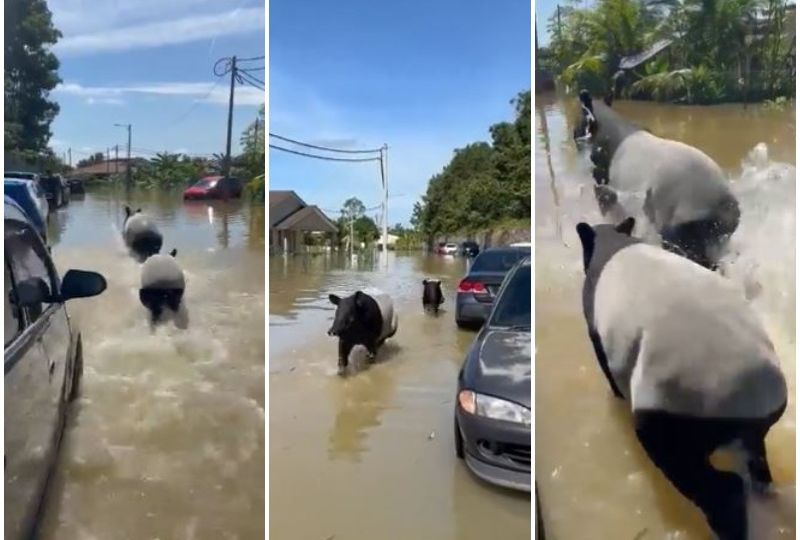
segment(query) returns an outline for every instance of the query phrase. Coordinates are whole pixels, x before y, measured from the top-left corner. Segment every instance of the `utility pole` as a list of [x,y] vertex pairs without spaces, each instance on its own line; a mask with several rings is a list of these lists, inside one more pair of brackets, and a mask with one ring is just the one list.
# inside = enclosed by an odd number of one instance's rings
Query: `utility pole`
[[126,187],[128,189],[130,189],[132,182],[131,155],[132,126],[129,122],[128,124],[113,124],[117,127],[123,127],[127,128],[128,139],[127,146]]
[[71,146],[68,150],[69,164],[70,168],[72,167],[71,154]]
[[349,237],[350,243],[350,256],[352,260],[353,255],[354,233],[354,215],[352,212],[350,215],[350,239]]
[[388,259],[389,261],[388,248],[388,145],[384,144],[381,150],[381,167],[384,195],[382,207],[383,212],[383,249],[385,253],[385,263],[388,269]]
[[115,145],[115,174],[118,175],[119,169],[118,164],[119,166],[119,158],[118,153],[119,147],[118,149],[119,144]]
[[[227,178],[230,174],[231,156],[232,119],[232,116],[234,100],[235,84],[237,68],[236,65],[236,56],[233,55],[231,69],[230,90],[228,116],[226,149],[225,160],[223,171],[223,175]],[[227,189],[223,189],[223,193],[226,199],[227,197]]]
[[107,169],[107,173],[110,173],[110,150],[107,146],[106,159]]
[[130,189],[132,182],[131,156],[132,127],[132,124],[127,124],[128,136],[127,156],[126,171],[126,188]]
[[253,151],[256,157],[258,156],[258,142],[259,120],[259,116],[257,115],[255,122],[254,132],[253,147]]

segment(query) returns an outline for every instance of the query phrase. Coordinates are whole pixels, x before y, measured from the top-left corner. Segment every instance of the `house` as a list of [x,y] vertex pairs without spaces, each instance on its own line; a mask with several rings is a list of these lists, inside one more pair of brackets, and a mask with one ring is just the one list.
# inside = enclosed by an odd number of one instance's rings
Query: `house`
[[[76,167],[70,174],[71,177],[86,179],[91,178],[105,179],[119,175],[124,176],[127,171],[128,162],[126,158],[115,159],[107,160],[80,167]],[[139,158],[134,158],[131,160],[133,170],[138,166],[140,161],[146,161]]]
[[269,245],[270,253],[295,253],[305,251],[305,237],[309,234],[329,234],[333,236],[331,244],[336,245],[335,237],[338,232],[338,226],[316,206],[308,205],[293,191],[286,191],[270,190],[269,195],[269,227],[270,241]]
[[[387,235],[387,242],[389,250],[395,249],[396,242],[399,240],[399,236],[389,233]],[[381,235],[377,241],[377,245],[379,250],[383,251],[383,236]]]

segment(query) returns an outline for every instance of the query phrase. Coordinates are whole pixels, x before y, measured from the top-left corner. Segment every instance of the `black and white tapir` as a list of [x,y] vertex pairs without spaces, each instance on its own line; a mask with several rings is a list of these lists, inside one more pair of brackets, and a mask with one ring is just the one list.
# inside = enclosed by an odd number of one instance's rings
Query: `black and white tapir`
[[[594,165],[595,193],[602,213],[620,217],[624,215],[643,215],[660,237],[664,247],[680,254],[708,268],[714,268],[728,239],[738,227],[740,216],[739,205],[720,167],[708,156],[696,148],[680,142],[658,137],[628,122],[611,109],[609,99],[604,103],[593,103],[587,92],[583,91],[580,96],[582,111],[581,120],[592,133],[590,157]],[[619,192],[640,195],[635,207],[620,200]],[[586,114],[587,103],[591,104],[591,117]]]
[[441,288],[441,280],[433,280],[423,279],[423,292],[422,299],[423,309],[427,311],[429,310],[434,313],[438,313],[439,306],[444,303],[444,300]]
[[[674,486],[703,511],[712,530],[723,540],[744,540],[747,536],[747,480],[757,492],[766,490],[772,480],[763,439],[787,406],[787,387],[775,350],[764,328],[736,285],[716,273],[675,254],[629,236],[636,222],[630,217],[617,226],[578,224],[576,229],[582,244],[585,273],[583,307],[589,335],[598,361],[614,395],[630,402],[637,437],[647,454]],[[746,468],[739,474],[717,470],[708,461],[715,449],[730,446],[744,450]]]
[[398,321],[391,297],[383,293],[367,294],[359,290],[353,295],[342,298],[333,294],[328,295],[330,302],[337,306],[332,326],[328,331],[329,336],[339,337],[338,358],[338,367],[340,375],[344,373],[348,365],[350,353],[355,345],[359,344],[365,346],[370,360],[374,360],[378,348],[387,339],[394,336],[397,330]]
[[156,224],[148,215],[143,213],[139,207],[136,211],[132,211],[130,207],[124,206],[125,216],[123,227],[123,237],[126,245],[131,251],[134,256],[141,262],[151,256],[159,253],[163,242],[163,238]]
[[150,256],[143,264],[141,274],[141,283],[139,293],[140,301],[150,313],[150,321],[152,326],[169,319],[173,320],[178,327],[186,327],[186,312],[183,300],[186,287],[186,282],[183,270],[175,260],[177,250],[173,249],[169,255],[158,254]]

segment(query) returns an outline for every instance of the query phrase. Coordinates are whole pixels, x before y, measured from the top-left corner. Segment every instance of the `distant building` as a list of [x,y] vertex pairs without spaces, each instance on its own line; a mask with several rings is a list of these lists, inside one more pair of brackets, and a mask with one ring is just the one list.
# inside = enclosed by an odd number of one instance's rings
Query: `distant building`
[[[69,176],[83,179],[94,178],[104,179],[112,176],[123,175],[127,173],[128,162],[127,159],[111,159],[76,168],[68,174]],[[131,160],[132,168],[135,169],[140,161],[146,161],[138,158]]]
[[[387,238],[387,242],[389,250],[395,249],[395,245],[399,238],[399,236],[389,233],[388,232]],[[383,238],[382,233],[377,242],[378,249],[383,250]]]
[[270,241],[269,245],[270,253],[297,253],[305,250],[305,238],[307,234],[329,234],[333,236],[331,244],[335,245],[338,226],[316,206],[309,206],[293,191],[269,191],[269,222]]

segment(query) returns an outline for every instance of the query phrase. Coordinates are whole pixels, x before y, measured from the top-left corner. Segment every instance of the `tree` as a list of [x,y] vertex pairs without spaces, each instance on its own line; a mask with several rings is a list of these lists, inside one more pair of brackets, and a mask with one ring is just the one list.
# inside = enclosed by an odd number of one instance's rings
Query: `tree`
[[356,197],[352,197],[344,202],[342,208],[342,215],[347,217],[348,219],[351,218],[356,219],[364,216],[366,212],[366,208],[364,204]]
[[58,104],[47,99],[49,93],[61,81],[58,75],[59,61],[49,49],[62,35],[52,24],[52,15],[45,0],[12,0],[5,3],[5,72],[4,76],[5,146],[6,150],[22,150],[45,151],[51,135],[50,125],[59,110]]
[[105,161],[105,156],[101,151],[96,153],[89,156],[91,157],[81,160],[79,160],[76,165],[78,167],[83,167],[92,165],[97,163],[101,163]]

